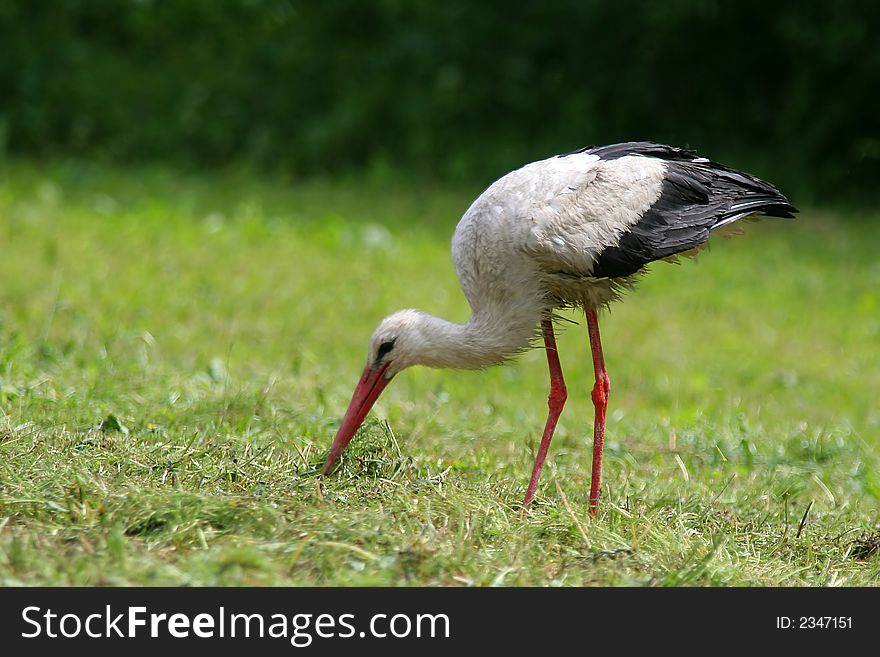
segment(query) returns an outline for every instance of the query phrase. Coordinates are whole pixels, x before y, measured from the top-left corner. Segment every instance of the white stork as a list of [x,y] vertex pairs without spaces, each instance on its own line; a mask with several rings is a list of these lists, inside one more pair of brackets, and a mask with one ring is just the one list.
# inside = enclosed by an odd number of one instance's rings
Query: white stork
[[455,324],[415,309],[402,310],[383,319],[370,338],[367,363],[330,450],[322,473],[327,474],[356,432],[383,389],[403,369],[415,365],[443,368],[478,369],[502,363],[543,338],[550,372],[549,413],[523,505],[530,505],[567,392],[555,344],[553,325],[555,308],[582,306],[585,311],[595,373],[592,395],[595,411],[590,510],[594,516],[598,507],[606,410],[610,386],[600,342],[597,311],[619,297],[649,262],[691,252],[705,243],[713,231],[752,214],[791,218],[797,211],[776,188],[754,176],[697,156],[693,151],[647,142],[632,142],[579,150],[528,164],[500,178],[475,200],[458,224],[452,240],[452,255],[461,286],[473,313],[465,324]]

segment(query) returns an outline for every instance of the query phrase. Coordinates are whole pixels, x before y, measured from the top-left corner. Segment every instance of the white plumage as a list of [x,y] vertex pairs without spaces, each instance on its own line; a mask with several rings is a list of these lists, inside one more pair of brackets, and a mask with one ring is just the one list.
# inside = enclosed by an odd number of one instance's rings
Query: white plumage
[[[542,304],[535,305],[534,299],[523,299],[533,312],[564,303],[600,305],[612,299],[610,282],[581,278],[576,281],[560,272],[590,272],[597,257],[608,246],[618,244],[622,233],[635,223],[660,196],[666,164],[663,160],[639,156],[628,156],[606,161],[591,153],[577,153],[564,157],[555,157],[532,163],[506,175],[488,188],[468,209],[455,231],[452,252],[457,271],[466,295],[474,308],[478,307],[471,295],[480,296],[498,289],[508,289],[514,297],[525,296],[524,287],[541,298]],[[501,208],[501,212],[486,212],[488,206]]]
[[605,412],[610,385],[602,357],[596,310],[617,298],[647,263],[693,250],[704,244],[713,230],[755,213],[789,217],[796,211],[777,189],[754,176],[719,165],[690,151],[641,141],[582,150],[528,164],[500,178],[475,200],[459,222],[452,240],[452,259],[473,314],[465,324],[455,324],[417,310],[402,310],[382,320],[370,340],[366,367],[330,451],[324,470],[327,474],[386,385],[400,371],[414,365],[474,369],[501,363],[531,345],[543,335],[551,374],[550,413],[524,505],[531,500],[566,393],[556,351],[551,315],[556,307],[581,306],[586,310],[596,373],[593,478],[590,508],[595,512],[598,499]]

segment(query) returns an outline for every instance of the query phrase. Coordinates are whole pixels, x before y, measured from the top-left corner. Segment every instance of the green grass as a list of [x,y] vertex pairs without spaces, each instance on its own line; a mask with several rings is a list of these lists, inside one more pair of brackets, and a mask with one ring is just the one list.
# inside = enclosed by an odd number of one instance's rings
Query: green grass
[[546,413],[547,367],[541,351],[531,351],[511,366],[474,373],[413,369],[396,378],[333,475],[321,483],[316,474],[362,368],[369,334],[384,314],[413,305],[461,322],[468,314],[447,252],[453,226],[478,190],[365,180],[294,182],[236,171],[200,176],[144,168],[116,171],[80,163],[8,163],[0,174],[0,582],[7,584],[456,585],[873,585],[880,579],[880,559],[866,547],[880,527],[880,223],[877,218],[805,211],[796,222],[764,221],[681,266],[658,264],[637,289],[603,318],[603,336],[612,382],[601,513],[595,521],[587,516],[592,418],[592,372],[584,323],[564,329],[558,341],[570,393],[533,510],[518,511]]

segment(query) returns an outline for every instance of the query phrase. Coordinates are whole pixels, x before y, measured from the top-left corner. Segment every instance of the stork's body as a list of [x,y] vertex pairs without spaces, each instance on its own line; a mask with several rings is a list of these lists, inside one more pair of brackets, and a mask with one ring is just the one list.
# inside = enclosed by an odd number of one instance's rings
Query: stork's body
[[567,394],[555,344],[552,312],[559,307],[581,306],[585,309],[596,377],[592,395],[595,407],[593,471],[590,500],[593,513],[598,503],[605,411],[610,387],[599,340],[597,310],[617,298],[647,263],[693,250],[704,244],[712,231],[752,214],[790,217],[795,210],[781,193],[764,181],[696,156],[693,152],[643,141],[582,150],[532,163],[503,176],[477,198],[459,222],[452,241],[452,258],[473,314],[466,324],[455,324],[415,310],[400,311],[382,321],[371,338],[367,365],[323,469],[328,472],[363,420],[376,398],[395,374],[411,365],[473,369],[499,364],[543,338],[550,371],[549,415],[523,505],[531,502],[555,426]]

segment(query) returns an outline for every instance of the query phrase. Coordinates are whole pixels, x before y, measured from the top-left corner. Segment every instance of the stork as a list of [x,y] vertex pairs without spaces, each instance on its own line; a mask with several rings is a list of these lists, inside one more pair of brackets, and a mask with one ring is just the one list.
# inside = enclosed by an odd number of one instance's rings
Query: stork
[[592,398],[595,409],[589,512],[595,516],[598,509],[606,414],[610,385],[600,340],[598,311],[620,297],[649,262],[690,254],[703,245],[714,232],[752,214],[791,218],[797,211],[775,187],[756,177],[698,156],[690,150],[647,142],[629,142],[579,150],[530,163],[500,178],[476,199],[459,222],[452,238],[452,256],[461,286],[471,308],[470,320],[460,325],[414,309],[402,310],[383,319],[370,338],[366,365],[326,459],[322,474],[328,475],[383,390],[397,373],[415,364],[439,368],[478,369],[502,363],[543,339],[550,372],[549,412],[522,507],[530,507],[567,392],[554,338],[554,310],[567,307],[584,308],[595,374]]

